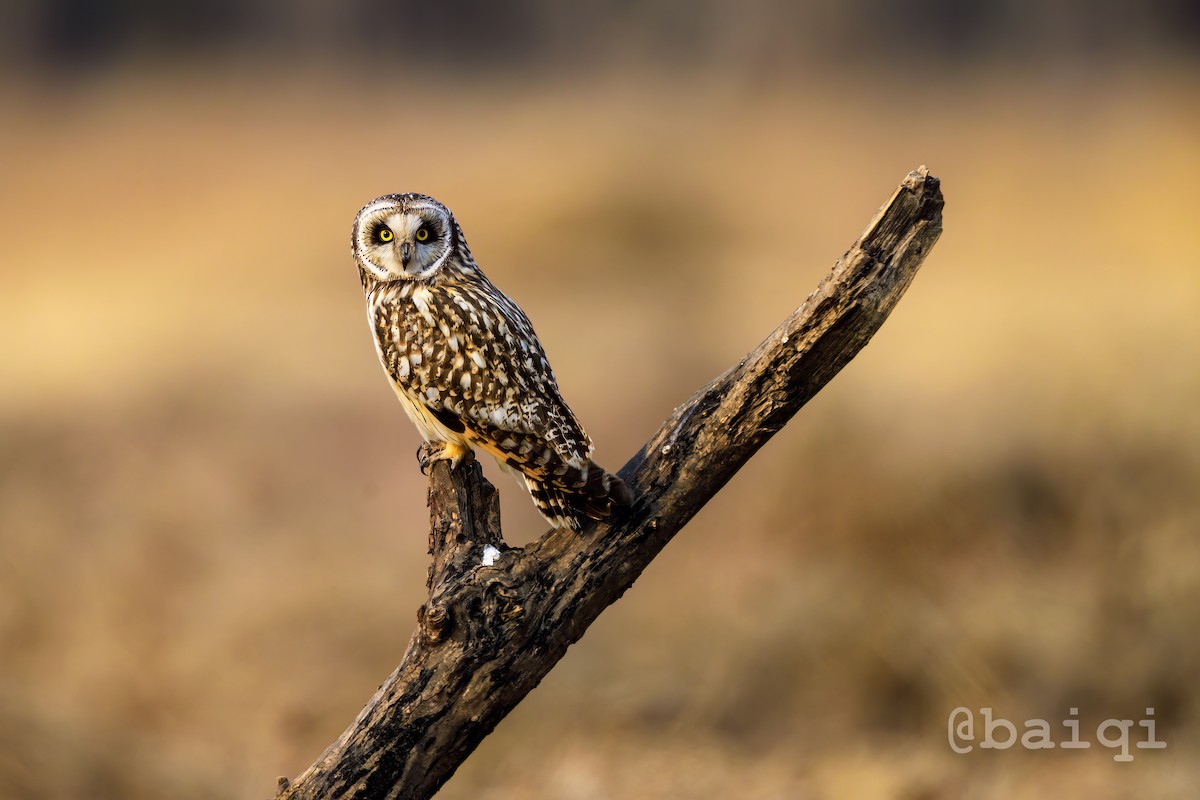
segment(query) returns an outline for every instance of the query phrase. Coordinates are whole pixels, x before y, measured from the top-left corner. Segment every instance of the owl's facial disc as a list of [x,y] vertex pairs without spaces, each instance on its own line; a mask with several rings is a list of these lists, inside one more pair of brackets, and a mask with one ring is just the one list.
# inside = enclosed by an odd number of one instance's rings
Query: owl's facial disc
[[450,252],[450,222],[443,211],[435,206],[416,203],[404,206],[392,205],[364,209],[356,222],[355,237],[355,252],[362,267],[384,281],[425,279],[430,277],[442,266]]

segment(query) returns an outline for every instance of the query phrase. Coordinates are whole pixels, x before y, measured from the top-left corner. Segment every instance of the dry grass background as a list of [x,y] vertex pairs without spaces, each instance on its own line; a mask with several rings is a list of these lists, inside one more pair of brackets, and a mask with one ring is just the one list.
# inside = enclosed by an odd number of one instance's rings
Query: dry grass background
[[[600,462],[618,468],[677,403],[748,350],[803,299],[908,170],[924,163],[945,182],[946,232],[903,302],[872,344],[734,479],[446,786],[444,798],[838,798],[1191,797],[1196,784],[1200,593],[1200,238],[1195,187],[1200,181],[1200,90],[1193,65],[1055,75],[986,73],[769,84],[661,79],[428,84],[396,103],[391,82],[364,87],[326,72],[276,74],[248,64],[215,72],[119,73],[80,87],[7,83],[0,228],[0,796],[19,798],[269,797],[276,774],[297,775],[346,725],[404,651],[426,570],[424,484],[413,460],[418,440],[379,373],[346,240],[359,205],[384,191],[425,190],[454,208],[485,271],[527,309],[545,343],[565,393],[597,442]],[[946,744],[946,714],[960,705],[1055,721],[1077,706],[1086,730],[1108,716],[1138,719],[1153,705],[1166,748],[1117,765],[1107,750],[952,754]],[[543,529],[519,488],[496,472],[509,540],[523,542]]]

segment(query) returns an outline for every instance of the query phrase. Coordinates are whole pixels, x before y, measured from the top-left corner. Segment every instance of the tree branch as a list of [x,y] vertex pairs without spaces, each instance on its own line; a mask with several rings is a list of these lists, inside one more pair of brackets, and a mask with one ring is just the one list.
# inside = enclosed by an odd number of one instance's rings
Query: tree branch
[[[938,180],[923,167],[909,174],[855,243],[806,301],[744,359],[681,405],[620,472],[639,499],[620,516],[579,534],[555,529],[528,547],[504,549],[496,493],[473,460],[452,471],[444,461],[433,464],[429,490],[431,516],[429,598],[418,612],[418,625],[401,663],[341,737],[295,783],[280,782],[279,798],[426,798],[433,795],[500,720],[532,690],[605,608],[619,598],[663,547],[734,474],[775,433],[869,341],[905,291],[941,232],[943,201]],[[484,566],[484,548],[501,550],[494,564]]]

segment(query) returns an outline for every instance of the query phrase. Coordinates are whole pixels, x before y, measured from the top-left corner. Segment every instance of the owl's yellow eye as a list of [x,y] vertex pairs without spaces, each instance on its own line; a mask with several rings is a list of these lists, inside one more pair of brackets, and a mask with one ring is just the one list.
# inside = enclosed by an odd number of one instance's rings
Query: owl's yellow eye
[[420,227],[417,231],[415,235],[416,240],[420,242],[424,242],[428,240],[430,236],[429,228],[424,227]]
[[386,227],[381,227],[377,233],[377,237],[381,242],[386,243],[391,241],[394,239],[394,235],[393,231]]

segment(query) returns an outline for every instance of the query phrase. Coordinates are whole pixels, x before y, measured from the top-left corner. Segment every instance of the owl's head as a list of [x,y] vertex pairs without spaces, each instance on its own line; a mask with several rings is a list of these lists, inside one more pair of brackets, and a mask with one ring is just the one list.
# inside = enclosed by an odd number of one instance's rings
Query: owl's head
[[432,278],[444,267],[454,254],[467,252],[461,231],[449,209],[429,196],[409,193],[386,195],[376,199],[360,210],[354,221],[351,241],[354,258],[363,271],[380,281],[423,280]]

